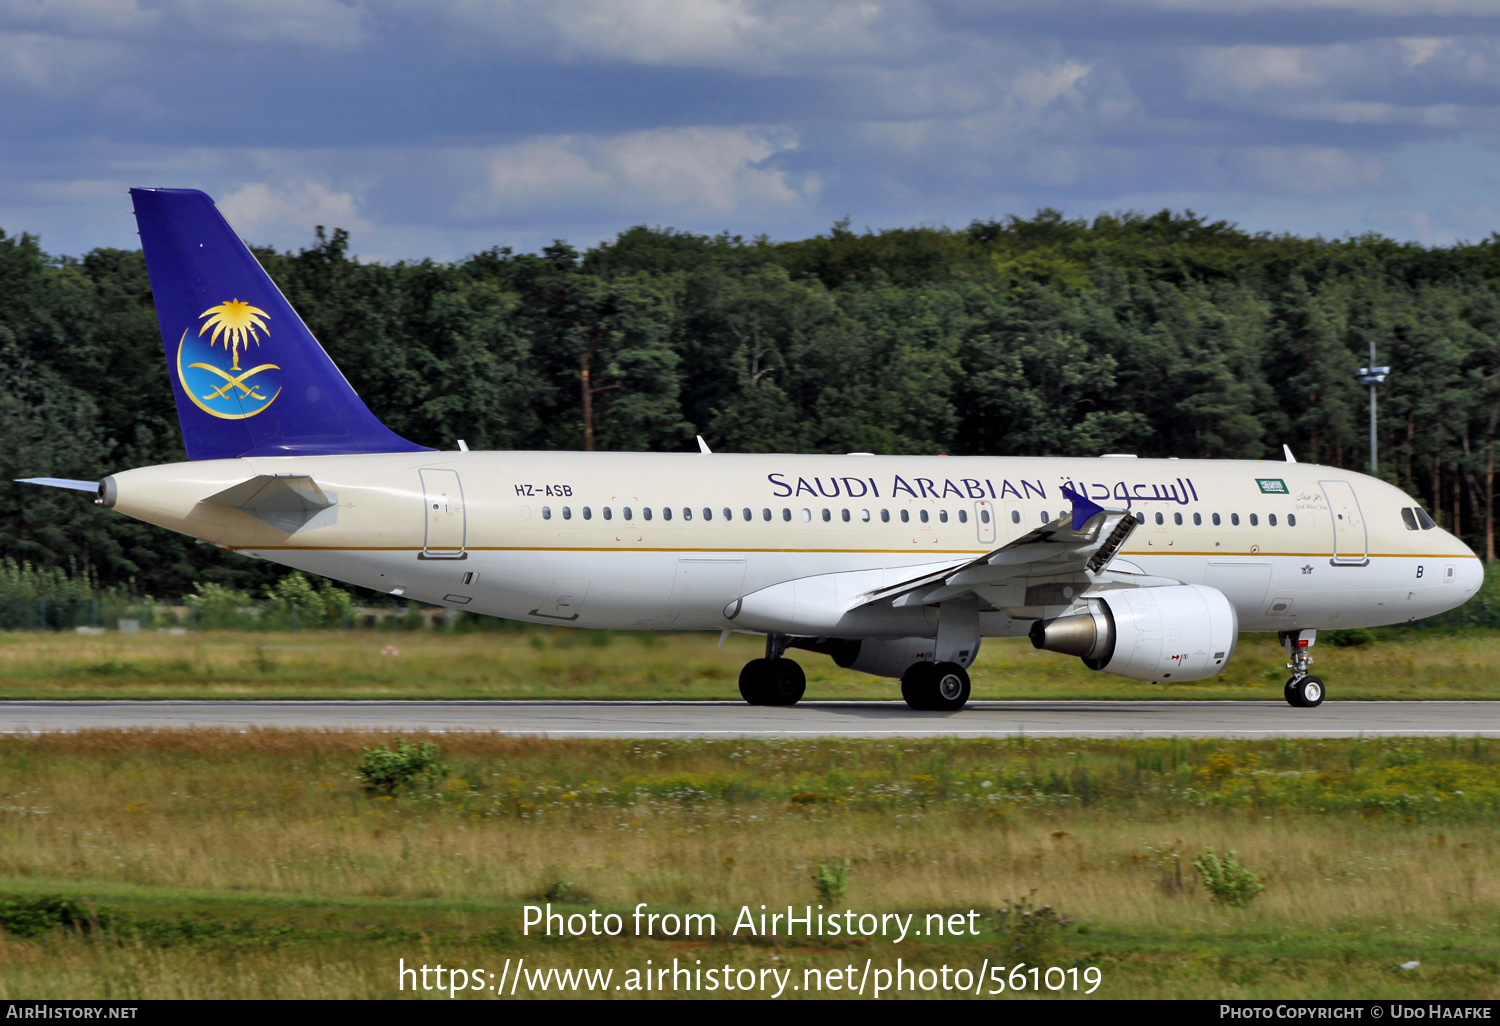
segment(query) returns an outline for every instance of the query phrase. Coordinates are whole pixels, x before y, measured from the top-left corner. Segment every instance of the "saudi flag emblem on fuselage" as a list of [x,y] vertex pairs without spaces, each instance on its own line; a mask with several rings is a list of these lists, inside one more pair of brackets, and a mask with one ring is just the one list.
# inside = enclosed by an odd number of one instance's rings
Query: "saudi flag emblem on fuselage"
[[265,362],[242,370],[241,357],[248,363],[251,343],[259,350],[262,336],[269,337],[268,313],[240,299],[231,299],[210,308],[199,316],[203,323],[196,333],[189,326],[183,333],[177,352],[177,373],[182,386],[189,399],[204,412],[222,419],[243,419],[262,413],[279,395],[282,385],[279,365]]

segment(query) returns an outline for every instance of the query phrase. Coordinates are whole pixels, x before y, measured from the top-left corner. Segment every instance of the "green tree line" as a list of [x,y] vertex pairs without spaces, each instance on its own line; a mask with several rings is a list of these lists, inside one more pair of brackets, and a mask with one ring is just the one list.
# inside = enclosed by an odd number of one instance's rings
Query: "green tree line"
[[[1372,342],[1393,372],[1380,400],[1381,475],[1418,496],[1439,521],[1493,559],[1493,477],[1500,417],[1500,238],[1436,248],[1370,235],[1338,240],[1249,232],[1186,211],[1070,219],[1045,209],[1031,217],[972,222],[968,227],[852,231],[846,221],[813,238],[782,242],[637,226],[584,253],[560,241],[533,255],[496,247],[456,262],[364,263],[350,256],[347,232],[319,230],[311,248],[256,254],[375,413],[402,436],[441,448],[550,449],[685,450],[700,432],[716,450],[1044,455],[1136,452],[1143,456],[1280,459],[1283,442],[1302,460],[1367,470],[1367,392],[1355,379]],[[94,479],[112,471],[184,458],[141,252],[101,248],[78,258],[46,254],[34,236],[0,234],[0,554],[41,568],[72,565],[90,581],[163,596],[187,595],[200,583],[262,589],[277,578],[274,568],[105,513],[81,495],[11,484],[13,478],[42,475]]]

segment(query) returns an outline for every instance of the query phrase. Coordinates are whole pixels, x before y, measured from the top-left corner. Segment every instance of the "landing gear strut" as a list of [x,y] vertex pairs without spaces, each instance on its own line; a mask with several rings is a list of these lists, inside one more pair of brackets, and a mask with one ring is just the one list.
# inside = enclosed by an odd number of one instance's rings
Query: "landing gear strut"
[[739,680],[740,693],[746,702],[752,705],[769,705],[788,706],[795,705],[804,695],[806,684],[805,674],[799,664],[782,656],[791,639],[785,634],[768,634],[766,646],[766,657],[752,660],[742,669]]
[[911,709],[925,711],[956,711],[962,708],[969,699],[971,688],[969,675],[960,664],[952,662],[918,662],[908,668],[901,678],[902,695]]
[[1316,637],[1316,630],[1279,631],[1279,639],[1291,658],[1286,667],[1292,671],[1292,677],[1285,683],[1284,694],[1287,704],[1299,708],[1312,708],[1321,705],[1325,696],[1325,685],[1321,678],[1311,675],[1307,671],[1312,660],[1308,652]]

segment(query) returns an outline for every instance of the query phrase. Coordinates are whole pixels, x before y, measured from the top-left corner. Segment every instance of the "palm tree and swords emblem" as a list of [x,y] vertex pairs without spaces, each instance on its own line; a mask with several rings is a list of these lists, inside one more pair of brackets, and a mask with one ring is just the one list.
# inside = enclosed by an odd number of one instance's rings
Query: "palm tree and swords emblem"
[[[269,337],[268,312],[236,297],[213,306],[198,316],[203,322],[195,337],[190,338],[191,328],[187,329],[179,346],[178,366],[184,388],[195,405],[214,416],[227,419],[241,419],[262,412],[280,392],[279,382],[269,382],[276,376],[265,373],[281,370],[277,364],[263,363],[242,371],[240,363],[241,350],[248,352],[251,342],[259,346],[263,335]],[[213,362],[212,351],[221,343],[231,357],[231,365],[227,370]],[[187,368],[207,373],[194,375],[192,383],[183,365],[183,347],[189,348]],[[275,391],[268,396],[261,389],[275,383]],[[254,409],[245,410],[247,401]]]

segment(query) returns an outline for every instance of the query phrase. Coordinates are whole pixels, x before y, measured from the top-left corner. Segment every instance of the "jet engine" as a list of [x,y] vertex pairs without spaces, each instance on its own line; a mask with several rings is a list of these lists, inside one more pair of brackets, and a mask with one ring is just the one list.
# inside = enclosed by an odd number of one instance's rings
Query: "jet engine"
[[1036,648],[1080,657],[1089,668],[1128,678],[1155,682],[1200,680],[1214,675],[1226,665],[1237,643],[1238,625],[1236,611],[1223,592],[1199,584],[1113,590],[1086,600],[1086,610],[1034,623],[1029,637]]

